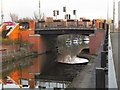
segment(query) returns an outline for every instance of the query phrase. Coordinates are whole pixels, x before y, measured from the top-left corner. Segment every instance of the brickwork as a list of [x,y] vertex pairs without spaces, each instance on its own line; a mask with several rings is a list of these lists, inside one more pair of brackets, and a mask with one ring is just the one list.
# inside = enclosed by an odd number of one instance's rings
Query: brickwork
[[6,24],[4,25],[0,28],[0,36],[2,33],[2,31],[6,30]]
[[94,30],[96,31],[95,32],[96,36],[92,36],[88,38],[90,38],[89,49],[90,47],[90,54],[97,54],[98,50],[99,51],[101,44],[101,43],[103,39],[104,33],[99,31]]
[[9,39],[14,40],[19,40],[20,31],[19,28],[19,23],[12,32],[8,35]]
[[30,23],[29,21],[29,29],[31,30],[35,29],[35,21],[31,21]]

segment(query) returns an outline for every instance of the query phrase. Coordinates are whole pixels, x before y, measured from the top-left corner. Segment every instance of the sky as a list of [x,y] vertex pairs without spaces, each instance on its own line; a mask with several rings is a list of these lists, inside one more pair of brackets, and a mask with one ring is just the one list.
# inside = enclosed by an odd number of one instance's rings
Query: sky
[[[61,19],[63,19],[65,14],[63,11],[63,7],[66,6],[67,14],[71,14],[72,15],[71,18],[73,19],[76,17],[73,14],[73,10],[76,10],[77,12],[77,19],[79,19],[81,17],[85,17],[89,19],[106,19],[107,17],[107,6],[109,6],[109,18],[113,18],[113,0],[40,0],[41,6],[41,13],[44,13],[46,17],[53,17],[53,10],[59,10],[60,15],[56,18]],[[4,21],[11,21],[10,14],[10,13],[14,13],[18,15],[19,18],[30,17],[30,18],[34,17],[34,13],[39,14],[39,0],[3,0],[3,9],[4,17]],[[117,24],[118,12],[118,4],[117,6],[119,0],[115,0],[116,2],[116,22]],[[1,19],[0,17],[0,21],[1,23]],[[1,3],[0,1],[0,5],[1,6]],[[0,12],[0,16],[1,14],[1,12]],[[0,8],[1,11],[1,8],[0,6]]]

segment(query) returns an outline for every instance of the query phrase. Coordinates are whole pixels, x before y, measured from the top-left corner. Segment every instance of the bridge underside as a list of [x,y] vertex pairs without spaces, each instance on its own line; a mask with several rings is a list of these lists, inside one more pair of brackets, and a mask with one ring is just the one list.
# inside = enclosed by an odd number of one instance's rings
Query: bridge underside
[[66,29],[68,30],[64,29],[52,29],[48,30],[47,28],[47,30],[43,29],[35,29],[35,34],[46,35],[58,35],[71,34],[83,34],[87,35],[95,33],[94,32],[94,30],[90,30],[78,29]]

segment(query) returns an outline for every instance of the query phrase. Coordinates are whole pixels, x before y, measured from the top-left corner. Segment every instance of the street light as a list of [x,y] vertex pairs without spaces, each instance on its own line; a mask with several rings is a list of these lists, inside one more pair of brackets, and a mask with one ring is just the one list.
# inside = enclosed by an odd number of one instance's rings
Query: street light
[[64,13],[65,11],[65,15],[66,23],[66,28],[67,26],[67,17],[68,17],[66,13],[66,7],[64,5],[63,10]]
[[1,25],[3,22],[3,16],[4,18],[3,9],[3,0],[1,0]]
[[77,17],[76,10],[73,10],[73,15],[75,15],[75,17],[76,27],[78,27],[78,22]]
[[[39,21],[41,21],[41,15],[40,4],[40,0],[39,1]],[[39,24],[40,26],[41,29],[41,23]]]
[[73,10],[73,15],[75,15],[75,21],[77,19],[76,10]]
[[66,18],[66,7],[63,7],[63,12],[65,12],[65,20]]
[[22,43],[22,30],[23,26],[21,26],[19,27],[20,33],[20,49],[21,51]]
[[40,0],[39,1],[39,20],[41,20],[41,16],[40,5]]
[[115,30],[115,0],[113,0],[113,33]]
[[21,89],[23,87],[22,82],[22,64],[19,64],[20,70],[20,85],[19,85]]

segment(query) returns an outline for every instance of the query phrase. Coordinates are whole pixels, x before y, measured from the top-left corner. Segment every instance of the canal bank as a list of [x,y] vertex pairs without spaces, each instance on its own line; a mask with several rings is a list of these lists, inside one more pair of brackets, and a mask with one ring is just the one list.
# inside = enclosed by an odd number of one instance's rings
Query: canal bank
[[[86,90],[89,89],[94,89],[92,90],[96,89],[96,68],[99,67],[100,67],[101,63],[101,51],[103,51],[103,47],[105,35],[105,32],[103,31],[102,30],[101,34],[97,32],[98,33],[96,38],[95,37],[95,41],[94,40],[92,40],[96,43],[93,43],[97,45],[92,45],[93,49],[92,47],[93,52],[96,48],[97,51],[96,54],[83,54],[79,56],[87,58],[86,57],[91,61],[81,70],[81,71],[73,80],[71,84],[70,83],[69,88],[81,89],[85,88],[84,89],[86,88]],[[106,82],[106,88],[108,84],[107,82],[108,78],[107,80],[107,76],[106,74],[106,79],[105,84]],[[98,40],[99,37],[99,41],[97,41],[96,40]],[[97,44],[98,43],[100,44]]]
[[77,56],[82,57],[83,57],[88,59],[89,61],[89,63],[85,65],[75,78],[74,78],[72,82],[69,86],[68,88],[79,88],[77,89],[84,88],[96,88],[93,86],[90,87],[90,83],[94,83],[90,81],[92,80],[91,79],[94,74],[95,76],[94,67],[96,62],[97,56],[96,54],[92,55],[88,54],[81,54]]
[[[57,50],[58,48],[58,51],[56,52],[49,53],[49,55],[47,54],[43,54],[38,56],[37,62],[34,61],[34,59],[30,60],[29,59],[27,60],[33,63],[28,67],[26,68],[22,68],[22,74],[22,79],[26,79],[31,80],[31,78],[34,82],[42,80],[44,81],[48,80],[46,81],[57,79],[54,81],[68,81],[72,83],[71,85],[70,83],[71,88],[76,87],[78,87],[74,85],[77,85],[82,89],[83,87],[87,88],[89,84],[87,83],[89,82],[92,75],[95,74],[93,70],[94,64],[96,61],[96,55],[91,55],[88,53],[84,53],[80,52],[83,51],[85,47],[85,50],[87,46],[87,49],[89,45],[87,45],[83,40],[81,45],[81,43],[76,44],[72,43],[71,45],[67,46],[65,41],[66,39],[67,38],[72,36],[69,36],[60,40],[61,42],[60,41],[57,49],[56,45],[53,45],[54,44],[56,44],[56,39],[52,38],[54,39],[53,42],[49,42],[53,39],[48,38],[51,36],[47,37],[46,37],[42,39],[47,40],[49,41],[44,41],[47,46],[49,50],[53,48]],[[71,57],[78,54],[78,51],[80,55],[77,56],[80,57],[85,58],[89,60],[89,63],[84,65],[74,65],[62,64],[58,62],[59,59],[57,58],[64,59],[62,58],[61,57],[66,57],[67,55],[71,55]],[[16,71],[9,73],[11,74],[6,74],[12,78],[16,77],[15,74],[17,72],[21,73],[19,70],[14,70]],[[19,63],[22,63],[26,60],[20,60],[18,59],[16,60],[21,62]],[[70,39],[72,40],[75,38],[73,37],[77,37],[77,36],[74,36]],[[20,75],[18,78],[19,81],[20,77]],[[52,43],[52,47],[50,46]],[[92,48],[90,49],[94,50]],[[43,61],[44,63],[44,64],[42,63]],[[78,84],[82,84],[80,85],[78,85]],[[93,43],[91,44],[94,45]],[[20,58],[23,59],[25,58]],[[36,75],[39,74],[41,75]],[[36,85],[35,82],[34,84]],[[79,83],[77,84],[74,83]],[[93,47],[95,46],[91,46]],[[98,46],[97,48],[99,48]],[[53,51],[55,51],[54,49]],[[23,55],[25,55],[24,53]],[[60,57],[58,57],[59,55]],[[17,80],[16,82],[18,82]],[[64,43],[61,43],[62,42]],[[39,48],[39,45],[38,46]],[[80,83],[79,82],[80,80]],[[85,83],[87,84],[84,84]]]

